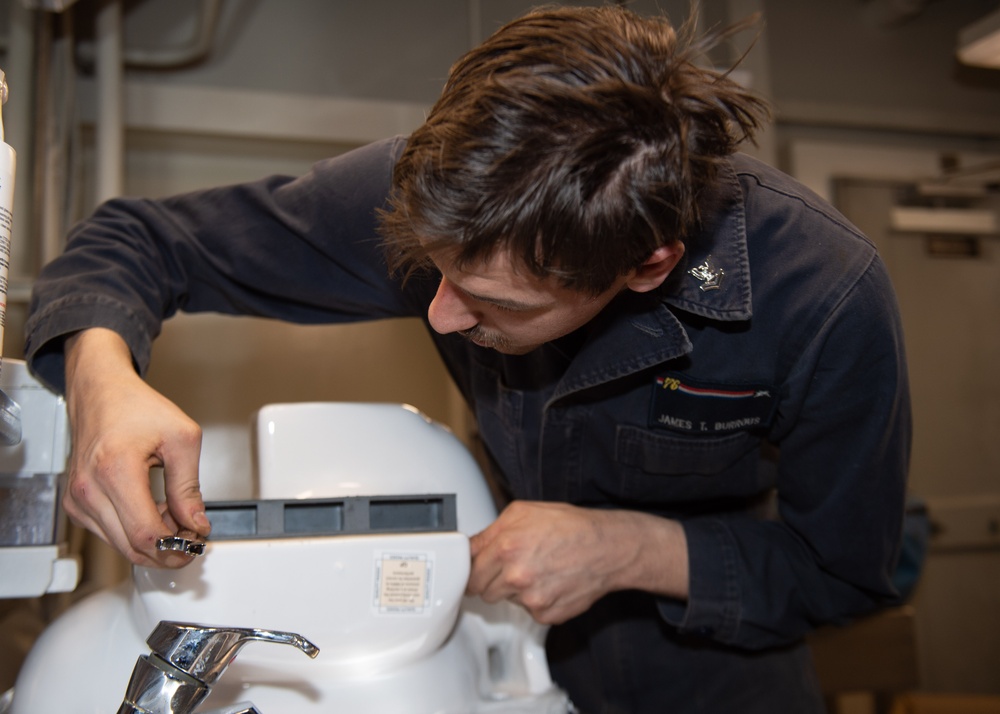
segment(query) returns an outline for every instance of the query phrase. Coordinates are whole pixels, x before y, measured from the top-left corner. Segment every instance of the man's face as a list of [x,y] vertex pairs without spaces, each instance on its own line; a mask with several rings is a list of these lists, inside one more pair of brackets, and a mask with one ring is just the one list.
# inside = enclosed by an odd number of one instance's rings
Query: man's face
[[517,269],[507,254],[500,254],[484,262],[458,269],[446,254],[438,253],[431,257],[442,275],[437,292],[428,309],[428,318],[432,327],[441,334],[457,332],[477,345],[513,355],[526,354],[543,344],[573,332],[596,316],[626,284],[628,276],[622,276],[611,288],[596,296],[565,288],[553,277],[540,278],[523,269]]

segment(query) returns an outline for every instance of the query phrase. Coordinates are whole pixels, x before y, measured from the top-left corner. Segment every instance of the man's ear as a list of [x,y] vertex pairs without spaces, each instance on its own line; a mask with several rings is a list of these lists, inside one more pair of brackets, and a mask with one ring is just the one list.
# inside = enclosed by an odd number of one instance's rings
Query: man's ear
[[658,288],[664,281],[684,255],[685,247],[683,242],[676,240],[669,244],[657,248],[651,255],[632,275],[626,282],[626,287],[636,292],[647,292]]

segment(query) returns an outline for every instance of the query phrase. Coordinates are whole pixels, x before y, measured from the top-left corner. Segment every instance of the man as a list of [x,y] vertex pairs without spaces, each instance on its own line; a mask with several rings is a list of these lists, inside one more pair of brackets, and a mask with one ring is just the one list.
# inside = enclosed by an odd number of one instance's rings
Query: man
[[[47,267],[36,286],[27,347],[36,373],[67,393],[74,445],[66,510],[138,563],[177,566],[179,557],[155,552],[154,541],[180,526],[207,533],[197,476],[199,428],[140,379],[161,320],[178,310],[247,313],[307,323],[424,316],[445,363],[472,408],[497,477],[513,500],[494,524],[473,538],[469,593],[517,601],[551,629],[547,650],[554,677],[583,712],[820,712],[822,705],[801,636],[815,625],[870,611],[895,597],[890,578],[898,548],[909,441],[909,405],[899,321],[889,281],[872,245],[842,217],[791,179],[733,151],[764,119],[764,105],[737,85],[693,62],[708,45],[681,39],[666,22],[610,7],[541,10],[507,26],[459,62],[425,125],[408,138],[382,142],[320,164],[301,179],[280,178],[157,201],[117,200],[74,229],[65,255]],[[154,505],[145,473],[155,463],[165,467],[167,502]]]

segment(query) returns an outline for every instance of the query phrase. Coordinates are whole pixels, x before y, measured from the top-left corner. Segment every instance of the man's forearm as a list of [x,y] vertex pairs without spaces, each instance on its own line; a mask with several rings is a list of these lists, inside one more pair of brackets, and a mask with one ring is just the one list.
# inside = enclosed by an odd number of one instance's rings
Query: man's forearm
[[683,526],[677,521],[639,512],[623,511],[598,511],[602,520],[613,552],[618,553],[621,560],[621,566],[612,580],[613,590],[638,589],[669,597],[685,600],[689,592],[689,569],[687,545]]
[[92,328],[75,333],[66,339],[64,348],[67,390],[69,399],[73,385],[79,380],[87,380],[89,375],[101,372],[109,372],[124,369],[132,370],[132,362],[130,350],[123,338],[113,331],[103,328]]

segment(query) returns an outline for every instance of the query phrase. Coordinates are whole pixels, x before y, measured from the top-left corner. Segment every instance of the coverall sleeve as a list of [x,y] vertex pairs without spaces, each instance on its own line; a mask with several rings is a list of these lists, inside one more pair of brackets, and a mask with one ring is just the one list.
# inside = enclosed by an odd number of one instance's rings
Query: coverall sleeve
[[272,317],[299,323],[345,322],[411,314],[398,284],[390,280],[377,233],[377,212],[388,196],[392,167],[403,139],[383,141],[316,164],[310,172],[299,178],[274,176],[257,182],[200,191],[160,200],[118,198],[106,203],[71,231],[64,254],[44,267],[35,285],[26,330],[26,354],[34,373],[59,392],[64,388],[62,342],[72,333],[90,327],[106,327],[119,333],[129,346],[139,373],[146,373],[153,339],[159,334],[162,320],[181,310]]

